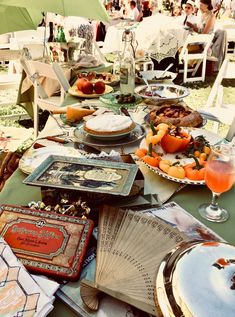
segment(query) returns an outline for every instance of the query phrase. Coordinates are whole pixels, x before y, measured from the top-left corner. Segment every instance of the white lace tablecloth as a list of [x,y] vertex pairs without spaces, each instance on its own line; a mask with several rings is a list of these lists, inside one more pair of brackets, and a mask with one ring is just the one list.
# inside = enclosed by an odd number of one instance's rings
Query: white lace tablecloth
[[156,14],[156,15],[146,18],[137,27],[135,31],[136,39],[138,42],[138,49],[142,49],[148,52],[152,57],[158,61],[168,57],[175,57],[178,49],[183,46],[185,40],[188,34],[188,31],[184,29],[182,25],[173,17],[166,16],[161,14]]
[[[151,57],[159,61],[167,57],[175,57],[177,50],[182,47],[188,33],[178,21],[173,17],[166,16],[162,14],[157,14],[146,18],[133,29],[138,45],[137,49],[143,50],[151,55]],[[105,39],[103,49],[103,53],[118,51],[122,51],[123,46],[122,43],[122,36],[124,29],[117,26],[112,26],[108,28]]]

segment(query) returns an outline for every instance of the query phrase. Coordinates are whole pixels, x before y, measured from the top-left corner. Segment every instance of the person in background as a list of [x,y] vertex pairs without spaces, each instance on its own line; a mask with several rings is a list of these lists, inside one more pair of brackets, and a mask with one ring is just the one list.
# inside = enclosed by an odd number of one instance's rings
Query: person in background
[[128,19],[130,19],[134,21],[138,21],[138,20],[140,13],[138,9],[137,10],[136,2],[134,1],[130,1],[130,8],[126,17]]
[[189,22],[186,22],[186,25],[191,28],[192,28],[194,32],[205,34],[209,34],[213,32],[216,19],[216,17],[214,13],[213,12],[213,7],[211,3],[211,0],[200,0],[200,1],[201,20],[198,25],[195,25]]
[[149,7],[149,1],[144,1],[143,4],[142,15],[143,17],[147,17],[152,15],[152,12]]
[[180,21],[185,27],[186,25],[186,23],[189,22],[195,25],[197,25],[198,21],[198,19],[194,14],[194,8],[195,4],[193,0],[187,0],[187,2],[183,5],[184,13],[181,17],[181,21]]
[[181,16],[182,12],[182,10],[180,6],[178,5],[176,5],[172,7],[171,14],[172,16],[177,17]]

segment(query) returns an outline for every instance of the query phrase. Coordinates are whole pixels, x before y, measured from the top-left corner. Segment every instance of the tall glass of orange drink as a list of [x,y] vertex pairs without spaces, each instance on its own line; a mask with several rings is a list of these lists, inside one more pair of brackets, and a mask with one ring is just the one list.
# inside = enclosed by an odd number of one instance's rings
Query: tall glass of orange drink
[[235,154],[234,148],[228,145],[220,145],[212,148],[206,165],[205,182],[208,187],[212,192],[212,200],[210,204],[204,204],[199,207],[199,211],[200,215],[210,221],[217,222],[223,222],[227,220],[229,216],[228,211],[223,208],[219,207],[218,202],[219,195],[231,189],[235,181]]

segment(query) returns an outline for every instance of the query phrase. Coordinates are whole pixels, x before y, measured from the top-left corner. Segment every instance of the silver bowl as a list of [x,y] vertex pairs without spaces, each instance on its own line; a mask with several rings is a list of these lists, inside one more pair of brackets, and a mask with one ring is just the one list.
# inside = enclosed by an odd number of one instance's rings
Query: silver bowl
[[142,97],[142,98],[149,99],[156,101],[157,101],[180,100],[184,98],[189,95],[189,90],[186,88],[182,86],[171,84],[150,84],[149,87],[146,85],[140,86],[135,89],[135,93]]

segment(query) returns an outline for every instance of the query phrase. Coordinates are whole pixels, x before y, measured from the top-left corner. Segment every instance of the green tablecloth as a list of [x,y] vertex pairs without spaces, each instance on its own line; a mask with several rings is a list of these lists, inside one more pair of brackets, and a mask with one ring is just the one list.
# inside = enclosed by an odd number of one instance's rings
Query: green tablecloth
[[[230,211],[230,218],[224,223],[212,223],[208,221],[201,218],[197,210],[198,206],[203,203],[211,201],[211,193],[209,189],[205,186],[188,186],[183,189],[170,199],[175,201],[195,217],[217,233],[230,243],[235,244],[235,235],[234,231],[235,223],[235,186],[228,192],[222,194],[219,200],[219,204],[225,208]],[[26,176],[24,173],[17,169],[14,173],[8,180],[2,191],[0,193],[0,203],[26,205],[32,200],[37,201],[41,199],[40,188],[23,184],[22,182]]]
[[[235,220],[235,187],[228,192],[223,194],[220,198],[220,204],[222,206],[230,211],[230,219],[224,223],[220,223],[220,224],[208,222],[200,217],[197,211],[198,206],[202,203],[210,201],[211,197],[211,194],[209,190],[206,186],[187,186],[170,199],[175,201],[189,212],[195,217],[205,224],[230,243],[235,244],[235,236],[234,232]],[[18,169],[14,173],[8,180],[4,188],[0,193],[0,203],[10,204],[27,205],[29,201],[37,201],[41,199],[40,188],[26,185],[22,183],[26,175]],[[79,316],[76,314],[64,304],[57,300],[56,299],[54,310],[48,315],[51,317],[70,317]]]

